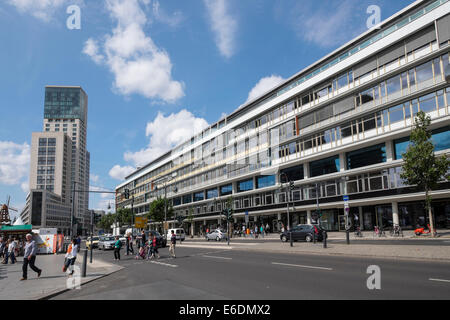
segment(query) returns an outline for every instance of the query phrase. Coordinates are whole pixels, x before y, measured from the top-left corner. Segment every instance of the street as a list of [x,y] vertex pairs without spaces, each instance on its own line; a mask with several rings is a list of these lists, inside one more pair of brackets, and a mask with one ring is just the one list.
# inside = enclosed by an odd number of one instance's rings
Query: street
[[[115,263],[126,268],[100,279],[82,286],[81,290],[73,290],[54,297],[54,299],[135,299],[154,300],[158,299],[185,300],[258,299],[264,300],[273,299],[434,299],[450,299],[450,270],[448,262],[430,261],[409,261],[390,259],[335,256],[325,256],[310,254],[295,254],[242,251],[238,249],[199,248],[185,247],[177,245],[177,259],[168,258],[168,248],[160,249],[161,259],[154,261],[135,260],[133,255],[125,256],[122,249],[122,260]],[[372,265],[380,266],[381,275],[380,281],[381,289],[368,290],[367,279],[372,275],[367,273],[367,268]],[[95,251],[95,259],[113,262],[113,251]]]

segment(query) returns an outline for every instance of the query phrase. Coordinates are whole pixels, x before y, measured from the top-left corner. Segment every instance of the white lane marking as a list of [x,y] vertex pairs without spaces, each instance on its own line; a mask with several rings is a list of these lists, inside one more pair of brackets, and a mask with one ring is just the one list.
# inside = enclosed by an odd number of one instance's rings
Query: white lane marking
[[203,255],[203,257],[208,258],[214,258],[227,260],[231,260],[232,258],[227,257],[213,256],[207,255]]
[[429,278],[430,281],[446,282],[450,283],[450,280],[440,279]]
[[277,265],[290,266],[294,267],[309,268],[313,269],[328,270],[330,271],[334,269],[330,268],[320,267],[314,266],[298,265],[294,264],[290,264],[282,263],[272,262],[272,264]]
[[178,267],[178,265],[174,265],[166,263],[161,262],[151,261],[150,263],[161,265],[162,265],[170,267],[174,267],[174,268]]
[[211,248],[217,249],[221,249],[226,250],[233,249],[233,247],[229,246],[222,246],[204,245],[183,245],[183,247],[190,248],[202,248],[213,249]]

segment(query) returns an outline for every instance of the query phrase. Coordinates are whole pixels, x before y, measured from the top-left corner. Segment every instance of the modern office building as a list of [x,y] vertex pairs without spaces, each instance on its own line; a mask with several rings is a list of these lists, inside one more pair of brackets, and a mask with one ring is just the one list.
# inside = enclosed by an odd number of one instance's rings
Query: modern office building
[[[380,28],[369,30],[293,76],[282,84],[254,100],[245,104],[226,117],[130,175],[116,189],[116,208],[131,207],[131,199],[124,199],[124,190],[129,189],[133,198],[134,212],[139,215],[148,212],[151,201],[167,193],[177,216],[193,216],[193,233],[222,224],[221,211],[231,196],[234,210],[234,227],[243,225],[247,215],[250,226],[263,223],[275,231],[284,226],[313,222],[317,202],[323,214],[319,222],[328,230],[344,230],[344,206],[343,195],[349,195],[350,217],[365,230],[373,230],[375,225],[387,227],[397,222],[403,228],[414,228],[417,224],[424,225],[427,217],[423,207],[424,193],[404,183],[401,178],[402,154],[407,147],[414,117],[420,110],[431,116],[435,154],[450,154],[450,14],[450,0],[421,0],[415,2],[380,24]],[[432,192],[435,221],[438,228],[450,228],[450,184],[445,182]],[[290,190],[288,181],[295,186]]]
[[[68,206],[69,210],[65,213],[69,218],[69,228],[70,230],[72,206],[74,210],[74,223],[78,229],[78,233],[86,233],[90,225],[90,215],[88,210],[89,202],[89,193],[80,191],[89,191],[90,154],[86,149],[88,98],[82,87],[53,86],[46,86],[45,90],[44,111],[43,132],[32,134],[32,141],[29,184],[31,190],[44,190],[60,197],[61,205]],[[40,219],[33,220],[34,211],[23,210],[25,219],[28,215],[33,222]],[[42,227],[54,227],[46,223],[42,219]],[[44,205],[41,217],[47,216]],[[32,205],[25,208],[33,209]],[[31,196],[30,201],[35,197]],[[74,197],[74,203],[71,202]]]

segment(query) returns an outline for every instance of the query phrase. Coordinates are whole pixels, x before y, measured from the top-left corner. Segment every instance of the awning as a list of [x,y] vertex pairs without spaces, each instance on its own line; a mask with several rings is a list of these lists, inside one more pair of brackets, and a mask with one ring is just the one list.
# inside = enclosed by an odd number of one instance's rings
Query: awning
[[6,225],[2,226],[1,225],[0,232],[31,232],[32,230],[32,225],[21,225],[5,226]]

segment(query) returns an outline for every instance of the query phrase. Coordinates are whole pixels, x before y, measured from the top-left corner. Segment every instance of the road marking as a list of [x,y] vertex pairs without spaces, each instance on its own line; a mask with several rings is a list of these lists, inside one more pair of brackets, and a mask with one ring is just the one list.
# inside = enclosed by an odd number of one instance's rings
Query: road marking
[[312,266],[300,265],[292,264],[280,263],[272,262],[272,264],[277,265],[291,266],[296,267],[307,268],[316,269],[325,270],[329,270],[329,271],[333,270],[332,268],[328,268],[322,267]]
[[161,262],[151,261],[150,263],[161,265],[162,265],[175,268],[179,266],[178,265],[174,265],[166,263]]
[[231,260],[232,258],[227,257],[211,256],[203,255],[203,257],[208,258],[214,258],[227,260]]
[[450,280],[440,279],[429,278],[430,281],[446,282],[450,283]]
[[188,248],[202,248],[213,249],[211,248],[217,249],[221,249],[226,250],[233,249],[233,247],[228,246],[224,246],[206,245],[189,245],[185,244],[187,245],[183,245],[183,247]]

